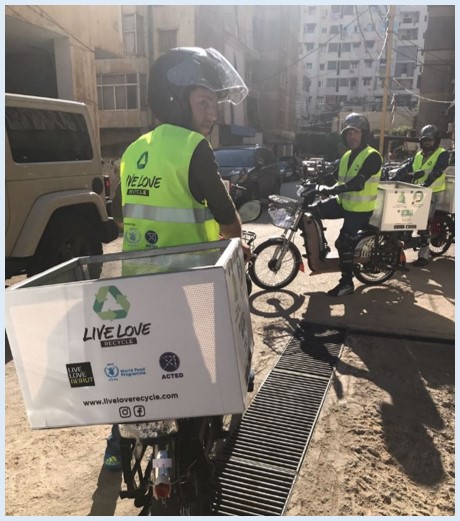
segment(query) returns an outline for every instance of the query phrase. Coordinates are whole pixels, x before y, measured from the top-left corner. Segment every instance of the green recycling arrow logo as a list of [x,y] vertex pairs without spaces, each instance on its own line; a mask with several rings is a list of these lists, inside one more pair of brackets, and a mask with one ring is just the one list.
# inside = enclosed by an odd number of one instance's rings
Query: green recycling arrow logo
[[[126,318],[130,307],[130,304],[126,296],[121,293],[117,287],[113,286],[108,286],[104,287],[101,287],[97,293],[93,307],[94,310],[102,320],[112,320]],[[103,311],[104,305],[107,299],[108,292],[113,297],[120,308],[115,310],[110,309]]]

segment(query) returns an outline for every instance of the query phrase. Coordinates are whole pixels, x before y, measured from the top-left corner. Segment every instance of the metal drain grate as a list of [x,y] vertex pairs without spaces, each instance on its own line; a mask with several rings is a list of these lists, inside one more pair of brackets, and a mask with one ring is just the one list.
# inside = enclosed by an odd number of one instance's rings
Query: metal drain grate
[[217,472],[220,488],[215,500],[214,513],[218,515],[282,515],[307,447],[330,381],[332,370],[338,359],[345,335],[343,330],[315,324],[307,326],[291,340],[244,415],[239,427],[223,450],[217,465]]

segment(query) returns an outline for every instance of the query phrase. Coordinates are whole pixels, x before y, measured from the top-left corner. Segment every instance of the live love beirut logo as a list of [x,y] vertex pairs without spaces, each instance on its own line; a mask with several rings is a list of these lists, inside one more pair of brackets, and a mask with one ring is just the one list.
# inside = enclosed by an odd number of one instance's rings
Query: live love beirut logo
[[176,372],[180,366],[180,361],[179,357],[175,353],[169,352],[165,352],[160,356],[159,361],[160,366],[167,374],[162,374],[162,379],[183,378],[183,373]]
[[72,388],[76,387],[80,387],[95,386],[95,382],[90,362],[81,362],[79,363],[66,364],[68,378],[69,378],[70,385]]
[[[92,341],[100,341],[101,347],[112,347],[138,344],[138,338],[150,334],[151,323],[139,322],[135,324],[119,324],[115,326],[103,324],[101,326],[85,327],[83,338],[83,342]],[[93,310],[99,317],[102,321],[110,321],[126,319],[128,315],[131,305],[127,297],[115,286],[102,286],[97,292],[93,306]]]

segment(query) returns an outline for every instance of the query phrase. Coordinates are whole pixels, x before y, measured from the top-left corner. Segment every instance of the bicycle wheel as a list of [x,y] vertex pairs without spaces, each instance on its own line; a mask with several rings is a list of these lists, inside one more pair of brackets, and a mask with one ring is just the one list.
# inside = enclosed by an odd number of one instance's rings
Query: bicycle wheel
[[283,251],[283,247],[287,243],[282,238],[272,238],[262,243],[254,249],[255,258],[248,270],[251,278],[256,285],[265,290],[281,289],[291,283],[298,274],[302,261],[300,253],[297,247],[293,243],[288,242],[279,268],[277,269],[276,265],[280,255]]
[[356,263],[353,268],[354,274],[358,280],[367,285],[378,285],[390,279],[396,271],[393,267],[398,265],[400,257],[401,247],[398,242],[391,237],[381,234],[377,235],[377,244],[375,234],[370,234],[363,237],[358,243],[355,249],[355,258],[359,258],[361,261]]
[[440,212],[435,212],[430,228],[430,253],[432,257],[438,257],[447,252],[453,241],[455,227],[452,219],[447,214]]

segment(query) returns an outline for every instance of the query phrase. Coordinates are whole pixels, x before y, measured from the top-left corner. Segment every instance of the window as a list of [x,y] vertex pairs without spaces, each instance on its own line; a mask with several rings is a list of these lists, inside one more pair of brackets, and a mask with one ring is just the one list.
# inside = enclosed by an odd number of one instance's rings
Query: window
[[307,76],[303,76],[303,90],[307,92],[309,91],[310,84],[310,80],[309,79]]
[[360,48],[361,44],[361,42],[353,42],[352,44],[354,49]]
[[319,50],[320,52],[324,52],[326,49],[327,45],[325,43],[321,43],[320,45],[319,43]]
[[345,78],[340,78],[339,81],[339,87],[348,87],[349,83],[349,80]]
[[339,44],[337,43],[329,43],[328,52],[338,52],[338,48]]
[[342,60],[340,63],[340,70],[349,70],[350,68],[350,61]]
[[327,28],[323,27],[325,28],[322,28],[321,32],[323,33],[327,33]]
[[135,13],[131,14],[124,14],[122,18],[122,27],[124,50],[125,54],[145,55],[144,40],[143,17]]
[[363,85],[366,86],[370,86],[371,84],[371,82],[372,78],[366,77],[367,78],[363,78]]
[[319,67],[321,69],[319,70],[324,70],[325,68],[325,64],[323,63],[321,63]]
[[308,6],[307,11],[308,9],[308,15],[310,15],[311,16],[316,14],[316,6]]
[[330,28],[330,34],[339,34],[340,30],[339,32],[339,26],[335,25],[331,25]]
[[366,49],[369,49],[374,48],[375,42],[376,41],[371,40],[367,40],[366,42],[365,40],[365,45]]
[[307,62],[305,68],[311,70],[313,67],[313,63],[309,62]]
[[357,86],[357,79],[355,78],[351,79],[350,80],[350,87],[351,89],[355,89]]
[[342,52],[350,52],[351,50],[351,43],[343,43],[342,42],[341,47]]
[[350,62],[350,69],[352,69],[356,70],[358,67],[359,62],[357,61],[354,61]]
[[317,105],[323,105],[324,103],[324,97],[322,96],[318,96],[317,99]]
[[131,74],[97,74],[98,105],[99,110],[127,110],[131,109],[138,110],[144,108],[140,104],[140,100],[145,99],[145,76],[137,73]]
[[6,107],[5,114],[6,131],[9,139],[13,160],[18,163],[61,162],[91,160],[93,155],[89,133],[84,116],[80,114],[52,110],[32,109]]
[[374,25],[373,23],[369,23],[364,27],[364,31],[365,31],[369,32],[374,31]]
[[323,87],[324,82],[322,81],[318,81],[318,87]]
[[354,7],[351,5],[346,5],[344,6],[343,7],[343,15],[353,15],[354,13]]
[[341,11],[341,6],[339,5],[332,5],[331,8],[331,13],[340,13]]
[[177,29],[170,29],[168,30],[162,29],[158,31],[158,40],[159,52],[164,53],[168,51],[173,48],[177,47]]
[[312,42],[310,43],[305,43],[304,46],[305,44],[305,49],[307,52],[310,51],[314,50],[314,43]]
[[317,24],[311,23],[306,23],[308,24],[304,24],[304,33],[312,33],[315,31],[316,25]]
[[366,69],[367,68],[371,68],[373,63],[373,60],[369,59],[365,59],[364,61]]
[[336,78],[328,78],[326,81],[326,87],[331,87],[335,88],[336,86],[337,81]]
[[328,61],[327,68],[329,70],[336,70],[337,68],[337,62],[335,61]]

